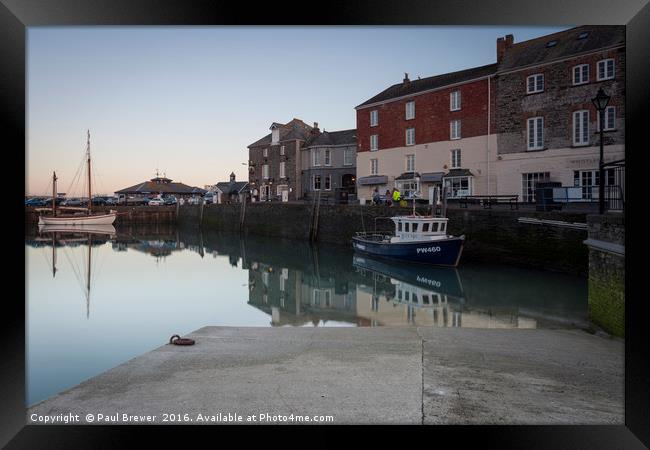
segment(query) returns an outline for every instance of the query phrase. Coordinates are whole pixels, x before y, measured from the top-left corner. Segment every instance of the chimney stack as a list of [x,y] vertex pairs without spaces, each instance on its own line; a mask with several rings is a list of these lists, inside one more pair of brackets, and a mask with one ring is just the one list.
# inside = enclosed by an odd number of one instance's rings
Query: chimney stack
[[408,73],[405,73],[405,76],[403,80],[403,83],[405,86],[409,84],[410,82],[409,78],[408,77]]
[[310,133],[310,134],[314,135],[318,135],[320,134],[320,130],[318,127],[318,122],[314,122],[313,125],[313,127]]
[[500,63],[506,51],[512,46],[514,41],[514,36],[511,34],[509,34],[505,36],[505,38],[501,37],[497,39],[497,63]]

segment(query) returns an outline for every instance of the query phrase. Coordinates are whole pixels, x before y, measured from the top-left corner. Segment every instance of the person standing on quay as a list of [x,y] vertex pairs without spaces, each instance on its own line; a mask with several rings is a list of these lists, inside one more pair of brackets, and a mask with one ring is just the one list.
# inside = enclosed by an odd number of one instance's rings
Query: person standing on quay
[[387,206],[391,206],[392,204],[392,196],[391,191],[387,189],[385,196],[386,198],[386,204]]
[[399,191],[397,188],[393,188],[393,192],[392,197],[394,206],[395,205],[399,205],[400,199],[401,201],[401,196]]

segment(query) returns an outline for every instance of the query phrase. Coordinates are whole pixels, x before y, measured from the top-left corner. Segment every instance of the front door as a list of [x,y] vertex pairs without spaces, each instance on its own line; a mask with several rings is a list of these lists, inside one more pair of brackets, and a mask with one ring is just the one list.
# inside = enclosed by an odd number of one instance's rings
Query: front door
[[429,186],[429,191],[428,189],[429,194],[428,197],[430,206],[431,205],[439,204],[438,203],[440,199],[439,197],[440,195],[440,190],[438,186]]

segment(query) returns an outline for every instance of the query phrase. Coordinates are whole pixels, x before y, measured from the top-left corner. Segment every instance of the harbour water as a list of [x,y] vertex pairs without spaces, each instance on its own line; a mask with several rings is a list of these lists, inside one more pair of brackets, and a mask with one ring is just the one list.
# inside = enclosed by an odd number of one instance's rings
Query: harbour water
[[587,279],[578,276],[462,260],[458,269],[445,269],[377,260],[353,253],[349,246],[311,245],[307,242],[204,232],[170,226],[118,228],[115,234],[41,233],[35,230],[26,233],[26,301],[27,405],[32,405],[141,354],[167,343],[172,334],[182,335],[205,326],[341,327],[352,326],[419,326],[471,328],[584,328],[587,315]]

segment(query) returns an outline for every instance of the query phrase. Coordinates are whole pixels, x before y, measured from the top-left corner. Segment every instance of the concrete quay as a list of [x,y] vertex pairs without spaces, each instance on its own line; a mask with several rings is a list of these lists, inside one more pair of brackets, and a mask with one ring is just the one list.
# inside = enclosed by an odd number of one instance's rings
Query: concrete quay
[[[290,328],[204,327],[186,336],[196,340],[195,346],[163,345],[29,408],[26,424],[42,423],[45,416],[79,415],[78,424],[87,424],[86,415],[93,414],[93,424],[148,424],[147,418],[137,422],[131,416],[150,416],[151,423],[308,423],[296,421],[297,416],[333,416],[333,423],[368,424],[624,424],[624,347],[622,339],[602,337],[577,330],[509,330],[413,327],[331,328]],[[228,415],[241,417],[241,422],[228,421]],[[271,417],[261,421],[261,413]],[[249,416],[255,416],[255,421],[247,422]]]

